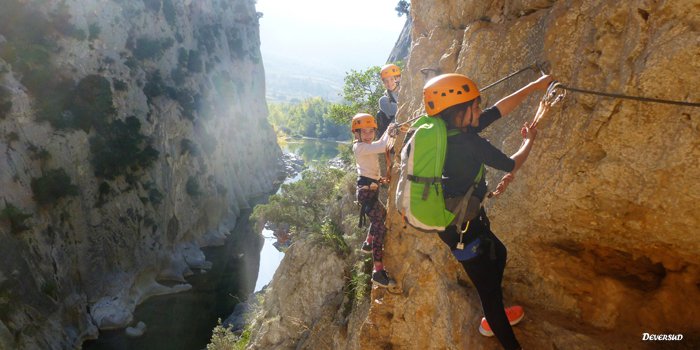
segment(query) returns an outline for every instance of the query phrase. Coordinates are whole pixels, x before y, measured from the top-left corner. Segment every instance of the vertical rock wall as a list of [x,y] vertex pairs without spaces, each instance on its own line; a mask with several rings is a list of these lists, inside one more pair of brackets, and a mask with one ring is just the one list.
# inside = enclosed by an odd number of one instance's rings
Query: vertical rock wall
[[[510,250],[504,283],[506,304],[520,303],[526,307],[526,318],[514,331],[525,349],[651,349],[660,346],[687,349],[700,347],[700,329],[694,319],[700,309],[695,301],[700,299],[700,188],[696,180],[700,177],[700,113],[697,108],[647,103],[572,93],[542,122],[531,156],[505,194],[487,204],[493,229]],[[404,120],[423,113],[422,86],[436,72],[457,72],[469,76],[482,87],[535,62],[548,62],[549,71],[565,84],[579,88],[682,101],[699,102],[700,66],[700,5],[695,1],[561,1],[543,0],[443,1],[415,0],[410,2],[413,21],[411,53],[403,77],[398,120]],[[332,304],[338,307],[336,318],[326,325],[315,324],[298,343],[302,348],[325,348],[378,349],[500,349],[497,340],[479,335],[478,325],[482,315],[478,297],[470,281],[436,235],[407,228],[396,213],[390,197],[384,264],[404,289],[399,295],[375,288],[367,304],[356,305],[350,316],[340,311],[341,304],[331,301],[332,292],[317,299],[316,313]],[[516,151],[521,141],[518,128],[533,117],[540,96],[532,96],[506,118],[491,125],[484,135],[509,155]],[[531,70],[483,93],[488,106],[539,76]],[[683,334],[683,341],[670,343],[642,342],[642,334]],[[312,284],[324,285],[323,277],[312,277],[303,270],[297,275]],[[265,344],[274,349],[291,349],[295,346],[282,341]],[[503,174],[490,170],[487,179],[494,185]],[[266,330],[252,339],[269,339],[274,330]],[[279,320],[294,319],[298,314],[280,314]]]
[[[700,332],[693,319],[700,307],[687,301],[700,298],[700,239],[698,235],[700,193],[696,180],[699,175],[700,115],[698,109],[571,93],[543,124],[528,162],[504,195],[488,204],[493,229],[510,248],[505,282],[506,302],[526,304],[532,316],[517,333],[526,348],[638,348],[652,345],[641,341],[642,333],[685,333],[685,345],[698,344]],[[465,74],[483,86],[535,62],[548,61],[550,73],[565,84],[579,88],[682,101],[699,101],[700,66],[699,3],[691,1],[658,2],[540,1],[443,2],[439,1],[413,1],[413,44],[401,94],[400,119],[422,112],[421,87],[428,77],[419,71],[424,67]],[[388,323],[389,331],[408,327],[414,322],[425,325],[423,329],[445,340],[444,347],[480,346],[493,345],[479,336],[475,328],[481,316],[474,290],[455,292],[451,286],[466,276],[452,263],[443,262],[443,249],[436,240],[403,227],[394,213],[387,246],[389,266],[400,266],[405,294],[396,300],[395,311],[405,315],[405,304],[428,302],[417,309],[442,321],[429,322],[422,317],[412,322],[396,316],[378,323]],[[517,111],[488,128],[486,136],[509,155],[520,145],[519,126],[533,118],[538,96],[528,99]],[[529,71],[483,93],[489,105],[538,76]],[[502,175],[491,170],[488,180],[494,185]],[[393,345],[409,344],[407,339],[394,336]],[[461,305],[468,301],[472,310],[461,310]],[[450,319],[444,327],[436,325]]]
[[257,14],[252,0],[218,1],[128,0],[100,1],[9,1],[4,2],[0,31],[0,262],[0,349],[54,349],[78,347],[84,338],[96,336],[97,329],[126,326],[136,305],[150,295],[188,289],[186,283],[167,288],[155,281],[182,282],[191,269],[208,267],[200,247],[221,242],[251,198],[271,191],[277,174],[276,164],[280,151],[267,120]]

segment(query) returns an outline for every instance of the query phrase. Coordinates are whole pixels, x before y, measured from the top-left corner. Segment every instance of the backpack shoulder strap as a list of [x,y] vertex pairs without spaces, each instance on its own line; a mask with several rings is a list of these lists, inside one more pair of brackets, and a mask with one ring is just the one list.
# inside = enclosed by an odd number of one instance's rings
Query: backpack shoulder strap
[[450,137],[458,135],[461,132],[457,129],[450,129],[448,130],[447,131],[447,137]]

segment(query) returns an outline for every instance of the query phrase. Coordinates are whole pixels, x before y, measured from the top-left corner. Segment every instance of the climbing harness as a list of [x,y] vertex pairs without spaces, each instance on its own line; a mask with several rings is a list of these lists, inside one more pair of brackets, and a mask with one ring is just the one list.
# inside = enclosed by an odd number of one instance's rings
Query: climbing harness
[[367,216],[376,202],[379,200],[378,195],[379,189],[379,185],[378,181],[364,176],[360,176],[357,182],[358,190],[373,191],[370,197],[363,201],[356,201],[360,208],[359,213],[359,218],[358,227],[360,228],[364,227],[367,223]]
[[[481,199],[472,195],[482,178],[484,174],[485,170],[484,164],[482,163],[478,172],[467,192],[463,195],[456,198],[446,199],[446,207],[456,216],[452,222],[462,234],[466,233],[469,225],[468,222],[478,216],[482,203]],[[465,222],[467,222],[467,226],[464,230],[460,230],[461,225]]]

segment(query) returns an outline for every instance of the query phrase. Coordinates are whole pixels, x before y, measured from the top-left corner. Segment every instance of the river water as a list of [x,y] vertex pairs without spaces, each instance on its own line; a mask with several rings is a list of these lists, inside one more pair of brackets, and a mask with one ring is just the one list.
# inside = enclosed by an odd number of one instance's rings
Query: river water
[[[335,157],[339,154],[339,148],[344,146],[336,142],[308,139],[296,139],[287,141],[282,147],[284,153],[291,153],[302,159],[307,166],[313,167],[319,164],[325,164],[331,159]],[[263,229],[262,234],[265,240],[261,253],[259,273],[255,288],[256,292],[260,290],[271,281],[277,268],[284,257],[284,253],[278,251],[272,244],[276,241],[271,230]],[[295,176],[287,178],[284,183],[290,183],[295,182],[301,178],[301,174],[296,174]]]
[[[223,246],[202,248],[208,260],[214,263],[210,271],[196,271],[194,275],[187,277],[187,281],[194,287],[189,291],[150,298],[137,307],[134,314],[134,322],[143,321],[147,326],[146,333],[142,337],[133,338],[126,336],[124,330],[101,331],[99,339],[88,341],[83,344],[83,350],[196,350],[205,349],[211,337],[211,332],[217,323],[217,319],[224,320],[230,315],[236,304],[244,300],[253,291],[258,291],[270,282],[284,255],[271,245],[276,240],[269,238],[262,240],[247,219],[250,211],[241,214],[238,224]],[[290,140],[282,147],[284,152],[292,153],[304,160],[307,165],[311,167],[323,163],[338,155],[341,144],[334,142],[306,139]],[[287,183],[296,181],[300,178],[299,174],[284,181]],[[265,229],[262,233],[263,237],[272,237],[272,232]]]

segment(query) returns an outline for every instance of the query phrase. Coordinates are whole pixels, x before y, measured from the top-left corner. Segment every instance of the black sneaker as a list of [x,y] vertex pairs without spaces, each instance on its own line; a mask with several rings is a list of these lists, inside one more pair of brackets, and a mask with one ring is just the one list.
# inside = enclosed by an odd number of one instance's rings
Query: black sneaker
[[373,272],[372,277],[372,283],[385,288],[390,286],[391,285],[395,285],[395,282],[391,279],[388,276],[385,270],[380,270],[382,271],[377,271]]
[[362,243],[361,252],[366,253],[371,253],[372,251],[372,245],[366,241]]

